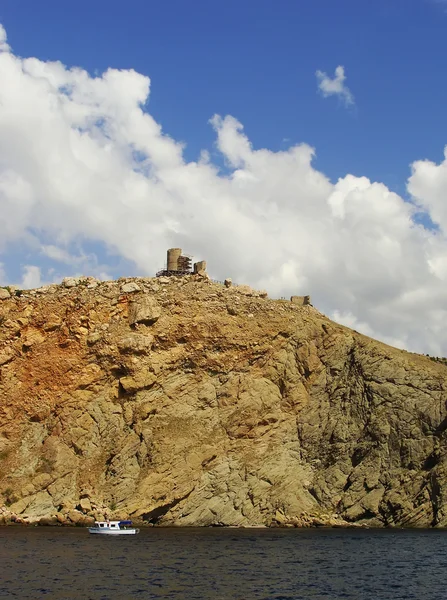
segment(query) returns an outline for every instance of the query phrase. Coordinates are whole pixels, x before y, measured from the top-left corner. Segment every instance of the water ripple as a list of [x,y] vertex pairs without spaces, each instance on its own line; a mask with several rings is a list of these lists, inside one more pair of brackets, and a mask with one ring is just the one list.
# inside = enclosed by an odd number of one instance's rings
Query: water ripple
[[189,600],[371,600],[444,600],[447,596],[442,575],[447,567],[447,532],[442,531],[352,530],[287,530],[166,529],[156,528],[142,529],[138,536],[116,538],[92,536],[84,529],[2,527],[0,531],[0,598],[76,600],[110,600],[131,598]]

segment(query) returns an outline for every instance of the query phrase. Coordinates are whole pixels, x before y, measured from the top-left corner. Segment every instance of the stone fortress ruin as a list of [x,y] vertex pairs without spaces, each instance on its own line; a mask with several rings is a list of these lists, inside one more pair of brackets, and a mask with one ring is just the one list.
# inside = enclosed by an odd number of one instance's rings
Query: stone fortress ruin
[[[156,277],[176,277],[194,274],[196,275],[207,276],[206,269],[207,265],[206,261],[201,261],[195,262],[192,266],[192,259],[190,255],[182,255],[182,248],[172,248],[167,250],[167,260],[166,267],[156,273]],[[293,295],[290,299],[291,302],[300,306],[311,305],[311,300],[309,295],[299,296]],[[227,288],[233,285],[232,280],[228,278],[224,283]],[[239,286],[245,288],[250,286]]]
[[167,250],[167,264],[166,269],[159,270],[156,274],[157,277],[166,276],[181,276],[193,274],[204,275],[206,274],[206,261],[201,261],[194,263],[193,268],[191,268],[192,258],[188,255],[182,255],[182,248],[172,248]]

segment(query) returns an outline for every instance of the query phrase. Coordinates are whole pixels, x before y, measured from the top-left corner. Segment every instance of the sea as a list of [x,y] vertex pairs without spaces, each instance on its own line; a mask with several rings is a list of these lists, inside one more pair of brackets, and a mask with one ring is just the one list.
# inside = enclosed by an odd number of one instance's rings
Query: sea
[[386,599],[447,600],[447,530],[267,529],[181,528],[146,528],[135,536],[91,536],[85,528],[27,527],[9,526],[0,528],[0,598],[101,600],[124,599],[246,600],[257,599],[270,600],[327,599],[379,600]]

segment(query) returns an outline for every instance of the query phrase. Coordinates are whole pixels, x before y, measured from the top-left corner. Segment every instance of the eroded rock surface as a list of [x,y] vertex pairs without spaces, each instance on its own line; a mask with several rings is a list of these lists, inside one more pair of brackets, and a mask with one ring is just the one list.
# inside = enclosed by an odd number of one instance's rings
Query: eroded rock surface
[[311,306],[271,299],[246,287],[221,285],[193,276],[181,278],[139,279],[100,283],[90,278],[71,278],[60,285],[3,297],[0,308],[0,521],[86,524],[94,518],[130,517],[136,521],[169,525],[298,525],[447,526],[447,455],[445,449],[447,422],[447,368],[425,357],[396,350],[331,322]]

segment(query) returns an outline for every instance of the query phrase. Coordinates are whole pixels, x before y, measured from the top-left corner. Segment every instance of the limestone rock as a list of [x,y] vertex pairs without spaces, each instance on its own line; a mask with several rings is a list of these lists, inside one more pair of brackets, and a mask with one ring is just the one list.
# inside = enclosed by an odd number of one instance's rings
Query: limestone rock
[[48,516],[54,513],[55,509],[52,499],[50,495],[47,491],[41,491],[36,494],[28,499],[28,503],[26,509],[26,515],[33,518],[33,520],[37,520],[43,517]]
[[59,522],[56,516],[49,516],[51,517],[45,516],[47,517],[41,517],[39,520],[39,525],[42,526],[56,526],[60,523]]
[[120,351],[124,353],[142,354],[146,354],[150,352],[153,342],[153,336],[149,334],[144,335],[136,333],[131,333],[117,340],[117,344]]
[[155,382],[156,378],[153,373],[145,372],[140,372],[131,377],[124,377],[119,380],[120,385],[126,393],[131,394],[150,386]]
[[143,296],[131,302],[129,306],[129,322],[131,325],[139,323],[150,325],[157,321],[161,315],[161,308],[155,299],[151,296]]
[[252,296],[254,293],[254,291],[250,286],[246,285],[238,285],[235,289],[239,295],[240,294],[246,296]]
[[0,300],[7,299],[11,297],[11,295],[8,289],[0,287]]
[[45,335],[38,329],[33,327],[29,327],[24,331],[23,338],[23,347],[29,348],[34,345],[42,343],[45,339]]
[[0,366],[9,362],[13,358],[15,354],[14,349],[10,346],[6,346],[5,348],[0,351]]
[[68,511],[68,518],[73,524],[77,524],[82,522],[84,518],[84,517],[83,513],[75,509]]
[[91,503],[89,499],[87,498],[81,498],[79,504],[83,512],[90,512],[92,509]]
[[101,340],[102,338],[102,336],[100,332],[93,332],[89,334],[87,338],[87,344],[91,346],[95,344]]
[[139,285],[135,282],[130,282],[123,284],[121,287],[121,292],[124,293],[131,293],[141,291],[141,289]]
[[53,331],[59,328],[62,324],[62,319],[57,315],[53,313],[48,316],[47,322],[44,324],[43,329],[46,331]]
[[78,278],[70,277],[65,277],[62,281],[62,283],[63,287],[67,288],[71,288],[75,287],[79,284],[79,280]]

